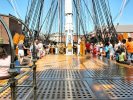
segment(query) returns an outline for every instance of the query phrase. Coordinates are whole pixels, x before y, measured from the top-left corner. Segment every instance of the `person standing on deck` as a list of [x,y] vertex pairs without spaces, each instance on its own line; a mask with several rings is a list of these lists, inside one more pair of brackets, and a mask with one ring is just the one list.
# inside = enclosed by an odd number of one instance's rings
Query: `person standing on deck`
[[110,55],[109,53],[110,59],[111,60],[113,60],[115,51],[114,50],[113,46],[109,41],[109,51]]
[[90,44],[87,40],[86,47],[86,53],[90,53]]
[[44,54],[44,51],[42,50],[44,50],[42,41],[40,41],[38,45],[38,54],[39,58],[42,58]]
[[104,43],[100,42],[100,49],[99,47],[100,51],[99,49],[99,55],[101,56],[103,52],[103,44]]
[[81,40],[80,45],[80,55],[83,56],[85,55],[85,51],[86,47],[85,46],[85,42],[82,38]]
[[24,56],[24,49],[27,49],[24,45],[23,43],[25,42],[22,40],[20,40],[18,46],[17,44],[18,52],[18,57],[20,64],[22,64]]

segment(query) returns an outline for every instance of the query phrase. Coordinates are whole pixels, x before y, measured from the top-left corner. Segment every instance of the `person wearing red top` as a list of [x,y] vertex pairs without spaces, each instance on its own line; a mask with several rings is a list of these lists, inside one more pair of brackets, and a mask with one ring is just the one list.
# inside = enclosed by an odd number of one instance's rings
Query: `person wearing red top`
[[88,41],[86,44],[86,52],[89,53],[90,53],[90,43]]
[[93,48],[93,55],[96,55],[97,53],[96,43]]

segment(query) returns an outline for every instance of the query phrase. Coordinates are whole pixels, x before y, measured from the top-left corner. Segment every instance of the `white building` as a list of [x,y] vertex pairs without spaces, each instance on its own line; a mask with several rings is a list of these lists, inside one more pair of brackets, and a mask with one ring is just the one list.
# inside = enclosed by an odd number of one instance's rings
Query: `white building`
[[[50,40],[53,41],[57,42],[61,42],[61,35],[58,33],[54,33],[50,35]],[[64,33],[62,33],[62,37],[64,37]],[[64,42],[63,40],[62,42]]]
[[133,25],[116,25],[115,28],[118,34],[128,33],[128,36],[133,37]]

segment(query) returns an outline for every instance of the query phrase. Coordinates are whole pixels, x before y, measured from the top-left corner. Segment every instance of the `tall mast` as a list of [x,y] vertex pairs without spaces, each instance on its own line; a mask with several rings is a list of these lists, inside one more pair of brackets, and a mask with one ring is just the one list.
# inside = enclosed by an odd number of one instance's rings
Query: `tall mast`
[[[72,15],[73,17],[72,8],[72,0],[65,0],[65,26],[66,40],[66,46],[68,46],[68,44],[71,44],[73,47],[73,28]],[[68,50],[68,47],[66,50],[66,55],[72,55],[73,53],[73,49],[71,50],[72,51]]]

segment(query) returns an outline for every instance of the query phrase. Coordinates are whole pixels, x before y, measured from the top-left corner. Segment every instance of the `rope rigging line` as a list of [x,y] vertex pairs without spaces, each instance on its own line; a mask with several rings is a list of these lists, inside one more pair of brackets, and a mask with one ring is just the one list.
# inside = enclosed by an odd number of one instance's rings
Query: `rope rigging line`
[[62,10],[63,6],[63,1],[61,0],[61,6],[60,7],[61,11],[60,9],[61,13],[61,42],[62,44],[62,40],[63,32],[62,34],[63,30],[63,8]]
[[37,0],[32,0],[31,4],[30,9],[25,19],[26,19],[25,22],[28,27],[29,27],[30,21],[31,23],[31,18],[33,17],[33,13],[36,5]]
[[52,33],[57,33],[58,31],[57,27],[58,25],[58,20],[54,20],[57,19],[58,19],[58,14],[56,12],[55,17],[53,21],[52,29],[51,32],[51,36],[52,34],[55,35]]
[[17,7],[14,3],[13,0],[7,0],[8,2],[14,10],[17,16],[17,18],[19,18],[20,20],[21,17],[19,12],[18,11]]
[[[98,41],[101,40],[99,41],[104,41],[101,37],[102,35],[100,27],[100,24],[99,15],[97,11],[97,7],[95,6],[97,6],[94,0],[92,0],[92,7],[94,14],[93,12],[94,16],[93,14],[94,18],[95,27],[96,37]],[[100,38],[99,39],[99,37],[100,37]]]
[[85,1],[86,0],[83,0],[83,2],[87,10],[87,11],[91,18],[94,24],[96,24],[93,17],[92,16],[92,15]]
[[57,9],[58,6],[58,2],[57,2],[54,12],[52,16],[52,20],[51,18],[49,29],[48,33],[49,35],[52,29],[53,20],[54,20]]
[[[73,13],[74,11],[74,15],[76,15],[75,21],[76,19],[75,23],[75,27],[77,39],[77,44],[78,42],[78,20],[77,16],[76,9],[72,9],[74,10]],[[76,4],[78,7],[78,2],[77,4],[78,0],[76,0]]]
[[[84,6],[84,10],[82,12],[84,11],[85,12],[85,15],[84,18],[85,18],[84,23],[85,23],[85,28],[86,28],[86,30],[89,29],[89,25],[92,22],[94,26],[97,24],[95,23],[94,18],[93,18],[91,13],[86,3],[85,0],[82,0],[82,4],[84,4],[82,7]],[[88,34],[88,33],[85,33]],[[91,19],[89,20],[89,19]],[[87,20],[88,19],[88,20]],[[91,21],[90,21],[91,20]],[[91,29],[91,28],[90,28]],[[89,30],[88,31],[89,31]],[[87,32],[87,31],[86,31]]]
[[[84,29],[86,35],[87,30],[86,27],[86,15],[84,10],[84,6],[81,0],[81,8],[82,16],[81,17]],[[83,14],[83,12],[84,12],[84,13]],[[81,14],[80,13],[80,15],[81,15]],[[83,19],[84,19],[84,20],[83,21]]]
[[92,14],[87,5],[87,1],[86,3],[85,0],[83,0],[84,5],[86,9],[85,9],[88,21],[85,22],[89,22],[88,26],[88,29],[92,29],[87,31],[95,30],[92,28],[95,28],[96,24],[94,20],[94,18]]
[[98,14],[96,8],[96,6],[94,0],[92,0],[92,7],[94,14],[93,12],[94,16],[93,14],[94,18],[95,28],[96,31],[99,27],[100,25],[99,19],[98,21],[99,17],[98,19]]
[[[106,30],[107,27],[109,31],[110,28],[110,24],[111,24],[108,10],[106,4],[105,0],[101,0],[100,5],[101,3],[101,8],[103,12],[104,18],[106,22],[106,26],[105,24],[103,34],[105,39],[108,38],[108,34]],[[111,32],[109,32],[109,33],[110,33]],[[106,43],[106,40],[105,41]]]
[[77,9],[76,12],[78,16],[79,20],[79,21],[81,24],[82,30],[85,37],[86,40],[87,38],[87,36],[86,36],[83,24],[83,20],[78,11],[78,8],[77,8],[75,0],[73,0],[75,8]]
[[58,26],[59,36],[59,40],[61,43],[61,0],[58,0]]
[[95,0],[96,8],[97,6],[97,11],[99,18],[100,25],[99,28],[101,27],[101,29],[103,29],[102,26],[103,28],[106,24],[106,22],[104,18],[104,17],[101,6],[100,7],[100,2],[102,1],[96,0]]
[[33,19],[30,24],[32,26],[30,28],[33,30],[37,30],[36,28],[37,26],[37,22],[36,24],[38,17],[39,13],[38,15],[40,6],[40,1],[38,0],[35,11],[34,11],[33,15]]
[[20,19],[21,17],[21,16],[19,8],[17,4],[16,0],[14,0],[14,4],[16,8],[17,13],[18,11],[19,17]]
[[41,31],[43,26],[45,22],[49,17],[52,10],[53,5],[55,1],[56,0],[52,0],[51,5],[46,15],[46,16],[43,21],[40,27],[39,32]]
[[113,20],[114,22],[117,18],[118,20],[118,24],[120,20],[120,19],[123,14],[124,10],[127,6],[129,4],[130,0],[123,0],[119,11],[117,15],[116,15]]
[[[42,17],[42,12],[44,4],[44,0],[32,0],[31,2],[31,6],[29,7],[27,7],[27,14],[25,18],[25,22],[26,24],[32,31],[35,30],[37,31],[37,36],[39,36],[39,32],[41,25],[40,26]],[[30,5],[30,1],[29,0],[28,5]]]
[[75,24],[76,30],[77,40],[77,44],[80,36],[80,25],[78,15],[79,14],[77,13],[78,11],[80,15],[80,0],[76,0],[77,9],[76,10],[76,6],[74,10],[76,17],[76,23],[75,21],[76,26]]
[[38,25],[38,29],[39,31],[42,24],[43,16],[44,12],[43,14],[44,8],[44,0],[43,0],[41,4],[40,11],[40,15],[39,13],[40,17],[39,15]]
[[[108,31],[111,36],[112,37],[114,37],[111,39],[115,40],[113,39],[117,39],[117,34],[115,29],[113,23],[110,11],[111,10],[107,9],[108,8],[110,7],[107,7],[107,4],[109,4],[104,1],[106,0],[100,0],[102,1],[101,4],[102,5],[105,7],[102,9],[105,9],[106,7],[106,10],[103,10],[105,15],[105,16],[107,23],[108,27]],[[108,36],[107,35],[107,37],[108,37]]]
[[[83,24],[85,31],[86,37],[87,35],[87,24],[86,26],[87,22],[87,17],[85,8],[86,8],[84,3],[83,0],[81,2],[81,8],[82,16],[81,16]],[[83,12],[84,12],[84,13],[83,14]],[[84,19],[84,20],[83,21],[83,19]],[[89,21],[88,20],[88,22],[89,22]]]
[[25,22],[27,17],[28,17],[28,13],[31,5],[30,6],[31,0],[28,0],[28,5],[26,11]]
[[[55,17],[58,5],[58,1],[56,4],[56,6],[52,5],[51,8],[52,8],[46,23],[45,26],[46,24],[46,29],[45,27],[46,31],[46,35],[47,33],[46,40],[49,38],[52,28]],[[53,1],[54,1],[55,0],[53,0]],[[54,7],[56,8],[53,8]]]
[[52,12],[54,9],[54,1],[56,0],[54,0],[51,2],[51,6],[49,10],[50,11],[46,20],[45,28],[46,32],[45,31],[46,35],[48,32],[48,28],[51,16],[50,18],[51,14],[52,16]]
[[39,14],[38,16],[36,28],[39,32],[41,22],[42,10],[43,10],[44,0],[41,0],[40,4],[41,3],[39,11],[38,15]]
[[38,31],[39,30],[39,26],[40,22],[38,21],[41,19],[39,19],[41,15],[42,11],[41,12],[42,8],[43,5],[44,1],[44,0],[38,0],[38,2],[36,6],[36,9],[34,13],[33,18],[31,25],[31,29],[37,30]]
[[97,32],[99,30],[97,28],[96,31],[97,33],[96,36],[99,37],[98,39],[102,38],[101,39],[105,42],[109,41],[114,42],[113,39],[114,41],[117,37],[117,34],[113,24],[112,19],[111,13],[109,8],[110,8],[108,4],[108,1],[102,0],[92,0],[93,6],[94,11],[95,9],[95,15],[99,21],[100,23],[100,27],[97,27],[100,29],[101,33]]
[[[107,41],[105,39],[107,38],[109,38],[109,36],[107,32],[106,28],[108,28],[110,34],[114,34],[116,36],[114,32],[115,32],[115,28],[114,27],[112,22],[112,18],[110,12],[108,8],[109,8],[106,3],[105,0],[95,0],[95,3],[94,0],[92,0],[93,5],[94,7],[93,8],[95,11],[96,9],[95,14],[97,17],[100,23],[100,27],[97,27],[100,28],[101,33],[99,33],[98,29],[96,29],[97,34],[95,35],[100,38],[97,38],[104,41],[105,42]],[[111,32],[110,30],[114,30],[114,31]],[[106,38],[104,39],[102,38]]]
[[110,13],[106,4],[105,0],[101,0],[101,3],[100,1],[102,8],[103,10],[104,8],[103,12],[105,16],[106,22],[109,28],[110,27],[112,26],[110,15]]

